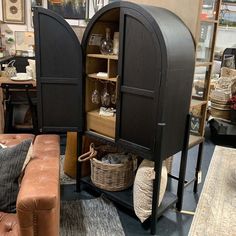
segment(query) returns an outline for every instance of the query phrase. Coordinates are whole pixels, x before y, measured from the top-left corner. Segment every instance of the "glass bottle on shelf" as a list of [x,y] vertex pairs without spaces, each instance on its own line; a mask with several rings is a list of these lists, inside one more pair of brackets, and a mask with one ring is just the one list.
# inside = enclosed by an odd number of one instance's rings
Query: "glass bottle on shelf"
[[111,104],[115,105],[116,103],[116,88],[114,84],[112,84],[112,91],[110,96]]
[[100,52],[103,54],[112,54],[113,52],[113,41],[111,39],[110,32],[111,34],[110,28],[106,28],[106,34],[105,38],[101,40],[100,48]]

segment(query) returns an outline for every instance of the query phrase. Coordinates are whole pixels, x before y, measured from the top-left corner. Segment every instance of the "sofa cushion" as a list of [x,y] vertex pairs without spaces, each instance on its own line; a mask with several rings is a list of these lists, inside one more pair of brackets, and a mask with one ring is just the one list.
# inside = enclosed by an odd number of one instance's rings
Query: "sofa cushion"
[[13,147],[5,148],[0,149],[0,189],[1,189],[0,194],[0,211],[8,212],[8,213],[17,211],[16,210],[16,203],[17,195],[19,190],[18,179],[20,175],[26,156],[32,140],[26,140],[21,143]]

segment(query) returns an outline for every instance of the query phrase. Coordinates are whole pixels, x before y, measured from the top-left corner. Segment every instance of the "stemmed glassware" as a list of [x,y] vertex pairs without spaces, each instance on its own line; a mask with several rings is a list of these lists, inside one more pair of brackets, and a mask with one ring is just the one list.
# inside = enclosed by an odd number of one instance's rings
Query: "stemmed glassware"
[[91,96],[91,100],[93,104],[99,104],[100,102],[100,94],[97,88],[97,85],[98,81],[95,81],[95,87],[94,91],[93,91]]
[[101,96],[101,102],[103,107],[109,107],[111,102],[111,97],[109,93],[108,92],[107,85],[109,84],[106,82],[102,93]]
[[[93,91],[92,92],[91,97],[91,101],[93,104],[97,104],[97,105],[101,103],[102,106],[108,108],[108,107],[116,104],[116,91],[115,86],[112,82],[112,88],[111,90],[110,88],[108,92],[108,84],[110,82],[102,82],[104,83],[104,87],[102,92],[101,95],[98,89],[98,82],[96,79],[95,83],[95,87]],[[110,94],[109,92],[110,91]]]
[[116,103],[116,92],[114,84],[113,83],[113,87],[111,95],[111,102],[114,106]]

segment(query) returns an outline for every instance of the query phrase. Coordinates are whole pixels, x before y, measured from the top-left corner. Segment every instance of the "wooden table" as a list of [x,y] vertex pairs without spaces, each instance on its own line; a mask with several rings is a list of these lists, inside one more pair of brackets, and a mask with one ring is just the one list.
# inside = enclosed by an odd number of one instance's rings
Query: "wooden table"
[[213,236],[217,235],[222,236],[236,236],[236,187],[236,172],[235,168],[236,164],[236,149],[218,146],[216,146],[211,161],[207,174],[205,181],[191,226],[188,236]]
[[35,87],[36,89],[36,80],[19,81],[14,81],[12,80],[8,77],[0,77],[0,88],[2,83],[17,84],[32,84],[34,88]]
[[[32,84],[35,89],[36,89],[36,80],[19,81],[14,81],[12,80],[8,77],[0,77],[0,87],[1,87],[3,83],[16,84]],[[2,103],[0,103],[0,133],[3,133],[4,129],[4,108]],[[3,91],[4,90],[0,89],[0,101],[3,101]]]

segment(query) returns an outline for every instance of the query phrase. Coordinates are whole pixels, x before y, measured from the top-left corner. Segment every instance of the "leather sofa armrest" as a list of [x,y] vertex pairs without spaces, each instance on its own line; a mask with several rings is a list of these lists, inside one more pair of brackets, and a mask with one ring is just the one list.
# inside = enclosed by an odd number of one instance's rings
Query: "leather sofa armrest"
[[32,134],[0,134],[0,143],[9,147],[11,147],[18,144],[24,140],[28,139],[32,139],[33,141],[34,135]]
[[33,154],[31,160],[26,167],[17,200],[17,215],[19,223],[19,229],[20,235],[29,236],[38,235],[36,236],[55,235],[59,235],[59,230],[60,186],[59,176],[60,156],[60,151],[59,136],[55,135],[40,135],[36,137],[33,146]]

